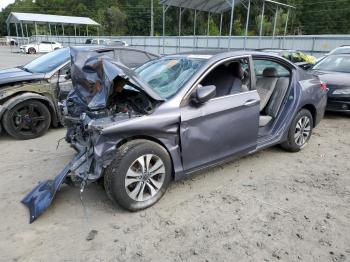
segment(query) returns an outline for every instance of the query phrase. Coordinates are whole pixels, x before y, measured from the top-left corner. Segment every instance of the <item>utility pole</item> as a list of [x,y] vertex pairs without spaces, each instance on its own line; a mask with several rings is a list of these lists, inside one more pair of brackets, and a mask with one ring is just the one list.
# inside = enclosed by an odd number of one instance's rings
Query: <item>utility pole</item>
[[151,25],[150,36],[154,36],[154,0],[151,0]]

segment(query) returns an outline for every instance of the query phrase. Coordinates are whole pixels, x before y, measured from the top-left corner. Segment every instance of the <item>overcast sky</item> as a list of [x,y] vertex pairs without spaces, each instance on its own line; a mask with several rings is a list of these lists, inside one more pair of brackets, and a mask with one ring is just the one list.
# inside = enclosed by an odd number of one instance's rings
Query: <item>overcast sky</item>
[[0,10],[4,8],[8,5],[16,1],[14,0],[0,0]]

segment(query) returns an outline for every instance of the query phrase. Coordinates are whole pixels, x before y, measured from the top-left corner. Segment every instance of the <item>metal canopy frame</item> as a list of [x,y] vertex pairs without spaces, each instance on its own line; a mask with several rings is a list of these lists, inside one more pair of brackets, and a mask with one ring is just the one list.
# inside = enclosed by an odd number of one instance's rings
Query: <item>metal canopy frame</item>
[[270,4],[276,5],[275,15],[274,22],[272,39],[271,42],[272,40],[271,46],[273,47],[277,22],[278,14],[279,9],[287,9],[287,17],[284,30],[283,44],[283,48],[284,46],[285,37],[287,32],[288,22],[291,9],[296,9],[296,7],[291,5],[286,4],[271,0],[262,0],[263,3],[262,8],[261,18],[260,25],[259,40],[258,45],[259,49],[261,46],[261,42],[263,30],[264,16],[265,9],[265,5]]
[[25,13],[11,12],[6,20],[7,28],[7,32],[10,37],[10,24],[15,24],[16,32],[16,36],[19,37],[18,30],[18,23],[21,28],[21,33],[22,37],[25,37],[23,29],[23,25],[25,25],[27,38],[28,36],[28,24],[34,24],[35,30],[36,35],[38,35],[38,25],[47,25],[49,30],[51,36],[51,25],[54,25],[56,34],[57,36],[57,25],[61,25],[62,29],[62,34],[64,37],[64,25],[73,25],[74,27],[75,37],[76,35],[76,27],[80,25],[86,25],[87,34],[88,36],[88,26],[100,26],[100,24],[93,20],[87,17],[66,16],[56,15],[39,14],[31,13]]
[[[250,14],[252,2],[262,2],[262,11],[259,35],[259,49],[262,36],[265,7],[266,3],[276,5],[276,10],[274,20],[273,34],[272,41],[272,46],[274,41],[279,9],[287,9],[287,17],[284,32],[284,41],[286,34],[288,25],[288,21],[291,9],[295,9],[295,7],[290,5],[271,0],[197,0],[159,0],[163,6],[163,54],[165,50],[165,25],[166,13],[171,6],[179,9],[179,22],[178,35],[181,36],[182,18],[183,13],[187,9],[193,10],[194,14],[193,35],[196,36],[196,26],[198,12],[208,12],[207,32],[207,36],[209,36],[210,23],[210,19],[213,14],[217,14],[220,15],[220,24],[219,28],[220,36],[222,36],[222,28],[223,14],[226,12],[230,12],[230,19],[228,49],[229,51],[231,48],[231,44],[234,14],[234,9],[236,5],[241,4],[246,8],[247,12],[244,41],[244,49],[246,49]],[[178,49],[180,42],[180,38],[178,38]],[[198,45],[195,42],[194,47]],[[219,40],[219,48],[220,46],[220,38]],[[209,40],[207,39],[207,44]]]

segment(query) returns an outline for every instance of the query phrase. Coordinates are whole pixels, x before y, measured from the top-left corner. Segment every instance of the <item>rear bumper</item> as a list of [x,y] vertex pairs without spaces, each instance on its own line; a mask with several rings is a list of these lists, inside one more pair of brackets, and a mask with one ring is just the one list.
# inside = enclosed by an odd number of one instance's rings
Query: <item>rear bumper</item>
[[326,111],[335,112],[345,112],[350,113],[350,98],[349,96],[345,97],[345,96],[343,97],[328,97],[327,108],[326,106]]

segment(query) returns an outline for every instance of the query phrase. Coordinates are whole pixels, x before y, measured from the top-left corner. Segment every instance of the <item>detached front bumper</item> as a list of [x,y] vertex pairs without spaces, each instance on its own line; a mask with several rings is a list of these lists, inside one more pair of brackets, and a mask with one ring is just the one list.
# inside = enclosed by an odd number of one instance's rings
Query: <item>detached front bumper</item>
[[86,151],[82,151],[77,154],[69,164],[65,166],[65,167],[53,180],[49,180],[42,182],[38,185],[28,194],[25,197],[21,202],[26,206],[27,206],[30,212],[30,224],[39,217],[52,203],[56,193],[59,189],[61,185],[65,180],[69,173],[77,169],[83,165],[87,161],[89,157]]

